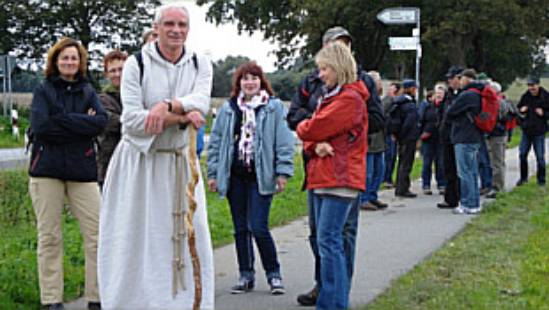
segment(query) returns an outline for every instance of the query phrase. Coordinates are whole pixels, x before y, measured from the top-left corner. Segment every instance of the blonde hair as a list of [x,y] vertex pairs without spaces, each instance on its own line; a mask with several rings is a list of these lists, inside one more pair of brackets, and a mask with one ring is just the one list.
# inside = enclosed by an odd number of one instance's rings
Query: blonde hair
[[337,80],[339,85],[349,84],[357,81],[357,66],[353,56],[349,47],[342,43],[337,41],[335,41],[327,44],[319,51],[315,57],[316,66],[328,66],[336,72]]
[[45,72],[46,78],[54,75],[59,74],[59,70],[57,66],[57,61],[60,53],[66,48],[70,47],[74,47],[78,50],[79,58],[79,68],[77,74],[81,77],[86,77],[87,67],[87,60],[88,54],[86,50],[81,43],[71,38],[63,37],[52,47],[49,50],[47,56],[47,62]]

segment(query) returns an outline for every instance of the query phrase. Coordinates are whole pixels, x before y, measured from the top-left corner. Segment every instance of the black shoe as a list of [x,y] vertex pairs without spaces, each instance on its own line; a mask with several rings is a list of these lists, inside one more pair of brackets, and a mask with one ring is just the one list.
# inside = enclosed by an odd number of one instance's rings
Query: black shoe
[[437,207],[441,209],[453,209],[457,207],[457,205],[452,205],[445,202],[440,202],[442,203],[437,203]]
[[496,191],[492,189],[493,190],[491,190],[487,193],[486,193],[485,197],[489,199],[495,199],[497,195],[497,192]]
[[488,193],[489,191],[490,193],[490,189],[488,188],[481,188],[479,191],[480,196],[481,195],[484,195]]
[[286,291],[285,291],[281,278],[273,278],[269,280],[269,283],[272,296],[273,295],[280,295],[285,294]]
[[240,278],[242,279],[239,279],[238,283],[231,288],[231,294],[240,294],[248,292],[254,289],[254,282],[255,281],[244,278]]
[[384,203],[378,200],[374,200],[369,202],[374,205],[379,209],[385,209],[389,206],[388,205],[387,203]]
[[88,310],[101,310],[101,306],[100,302],[89,302],[88,305]]
[[520,186],[528,182],[527,181],[527,180],[520,179],[516,184],[516,186]]
[[400,197],[407,198],[413,198],[417,197],[417,194],[413,193],[409,191],[402,193],[395,193],[395,195]]
[[317,301],[318,295],[318,291],[316,287],[315,286],[312,290],[304,294],[298,295],[297,300],[300,305],[305,306],[315,306]]
[[53,304],[47,304],[42,306],[42,309],[53,310],[63,310],[65,309],[63,304],[61,303],[55,303]]

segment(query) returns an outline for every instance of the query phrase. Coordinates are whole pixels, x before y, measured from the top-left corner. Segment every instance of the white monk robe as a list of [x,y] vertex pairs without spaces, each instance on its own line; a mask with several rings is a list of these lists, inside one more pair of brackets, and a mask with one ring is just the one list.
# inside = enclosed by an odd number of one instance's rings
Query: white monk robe
[[[102,206],[100,214],[100,230],[98,256],[98,276],[101,302],[103,309],[191,309],[194,301],[193,270],[186,237],[183,246],[184,269],[183,274],[185,290],[179,288],[174,298],[172,294],[173,225],[174,195],[185,188],[176,188],[176,176],[182,176],[184,186],[189,178],[188,153],[188,129],[182,130],[175,126],[169,127],[160,135],[149,135],[144,132],[144,122],[148,112],[155,103],[167,98],[179,98],[185,111],[197,109],[206,114],[209,106],[212,77],[212,68],[208,59],[197,54],[197,69],[192,58],[193,52],[187,49],[185,55],[175,64],[169,63],[159,53],[153,42],[142,48],[144,68],[143,80],[140,84],[140,70],[135,57],[130,57],[125,63],[121,88],[123,111],[121,118],[123,136],[111,159],[104,186]],[[196,233],[196,245],[200,261],[202,285],[202,297],[201,308],[214,309],[214,281],[213,256],[207,220],[204,186],[200,175],[200,182],[196,185],[195,198],[198,204],[193,223]],[[169,150],[184,149],[184,159],[183,172],[176,171],[176,155]],[[187,197],[183,194],[183,199],[187,205]]]

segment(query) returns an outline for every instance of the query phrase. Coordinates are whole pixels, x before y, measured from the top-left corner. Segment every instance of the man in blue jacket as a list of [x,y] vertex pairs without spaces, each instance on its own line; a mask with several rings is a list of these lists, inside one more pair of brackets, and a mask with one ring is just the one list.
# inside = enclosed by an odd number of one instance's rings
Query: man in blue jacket
[[460,180],[460,205],[452,211],[456,214],[475,214],[481,212],[480,203],[480,195],[478,183],[478,155],[483,137],[482,133],[475,123],[474,117],[480,113],[481,109],[481,95],[470,90],[474,88],[481,90],[485,85],[476,81],[476,73],[474,69],[467,69],[462,72],[460,80],[462,91],[456,99],[454,103],[448,108],[447,116],[451,126],[450,138],[452,144],[454,144],[458,177]]

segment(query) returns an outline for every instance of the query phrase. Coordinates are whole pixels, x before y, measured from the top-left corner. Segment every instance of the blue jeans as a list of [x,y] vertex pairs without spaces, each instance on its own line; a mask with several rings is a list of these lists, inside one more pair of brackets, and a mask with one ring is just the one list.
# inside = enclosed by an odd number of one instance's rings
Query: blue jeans
[[274,241],[272,237],[268,226],[272,195],[261,195],[258,190],[258,185],[256,181],[247,181],[233,176],[230,181],[230,185],[227,196],[230,207],[235,232],[234,233],[236,250],[240,276],[249,280],[254,280],[254,252],[252,242],[252,237],[254,238],[258,249],[263,266],[268,280],[275,277],[280,277],[280,266],[277,258],[277,254]]
[[[351,286],[351,282],[354,270],[354,264],[356,239],[358,228],[359,206],[358,199],[355,199],[351,207],[343,229],[344,249],[347,269],[348,283],[349,291]],[[312,190],[307,190],[307,200],[309,216],[309,227],[310,231],[309,240],[312,251],[315,258],[315,281],[318,288],[322,287],[321,270],[321,261],[317,241],[317,232],[316,213],[314,203],[314,194]]]
[[349,296],[349,282],[346,258],[344,249],[344,226],[353,204],[356,204],[356,199],[344,198],[327,195],[321,195],[313,194],[313,203],[315,211],[317,230],[317,239],[320,258],[321,262],[320,266],[321,282],[318,299],[316,305],[317,309],[347,309]]
[[521,180],[526,181],[528,178],[528,163],[527,159],[530,149],[533,144],[536,159],[537,163],[537,178],[538,184],[543,185],[546,181],[545,152],[545,139],[544,135],[532,136],[528,135],[523,132],[519,147],[520,170],[521,174]]
[[422,174],[422,189],[430,189],[431,185],[432,167],[434,162],[435,168],[435,177],[437,184],[437,188],[444,188],[446,185],[446,181],[444,176],[443,157],[443,149],[442,145],[437,141],[422,141],[421,146],[421,150],[423,159]]
[[391,135],[387,135],[385,140],[386,144],[385,155],[384,153],[385,161],[385,170],[383,182],[388,183],[395,183],[392,181],[392,177],[396,161],[397,149],[396,141],[392,139]]
[[384,155],[383,151],[378,153],[367,153],[367,164],[366,173],[367,177],[366,182],[366,191],[359,195],[359,204],[361,205],[365,203],[370,201],[374,201],[378,200],[378,191],[383,179],[385,171],[385,164]]
[[458,176],[460,180],[460,196],[461,194],[460,202],[462,207],[471,209],[480,207],[480,196],[478,184],[478,155],[480,147],[480,144],[457,144],[453,147],[455,148],[457,169]]
[[481,183],[481,188],[491,189],[493,184],[492,183],[492,179],[493,175],[492,168],[486,143],[483,137],[480,147],[478,156],[479,172]]

